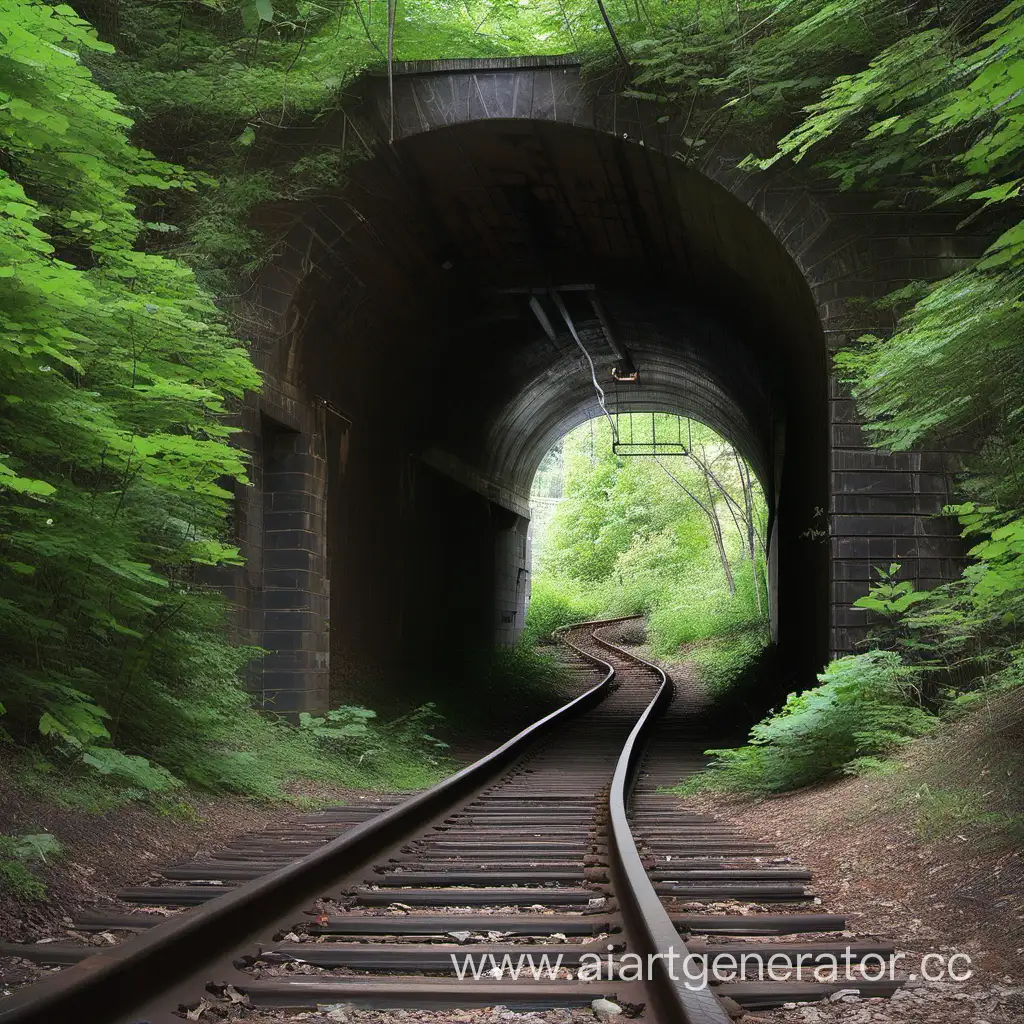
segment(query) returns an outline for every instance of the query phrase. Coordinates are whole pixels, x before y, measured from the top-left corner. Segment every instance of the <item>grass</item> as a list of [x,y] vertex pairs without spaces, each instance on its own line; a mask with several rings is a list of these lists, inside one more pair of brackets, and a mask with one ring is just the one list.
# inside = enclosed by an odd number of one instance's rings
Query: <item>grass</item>
[[538,575],[531,588],[530,604],[521,644],[528,647],[551,642],[552,635],[558,628],[599,616],[605,602],[601,590],[589,589],[576,582],[542,575]]
[[[211,738],[188,770],[188,781],[205,791],[235,793],[263,800],[293,800],[288,789],[304,780],[316,783],[366,789],[404,790],[428,787],[448,773],[449,766],[434,744],[385,724],[375,725],[364,734],[344,740],[325,738],[286,722],[253,713],[238,717],[230,731]],[[196,748],[195,740],[182,744],[180,749],[171,743],[162,753],[161,762],[176,766]]]
[[910,749],[900,759],[900,770],[893,784],[899,788],[893,796],[914,812],[918,834],[927,842],[964,838],[986,851],[1018,850],[1024,842],[1024,753],[1018,740],[1024,723],[1024,687],[976,701],[966,714],[959,712],[956,719],[947,721],[936,735]]
[[331,787],[394,791],[428,788],[458,767],[445,756],[444,745],[430,731],[438,726],[438,716],[430,709],[418,710],[388,722],[371,721],[365,731],[356,736],[330,737],[250,710],[233,717],[228,725],[201,736],[170,738],[158,752],[161,761],[179,778],[173,787],[155,791],[115,773],[101,774],[58,746],[13,752],[14,779],[21,789],[57,807],[98,815],[132,804],[144,804],[164,815],[195,821],[194,799],[205,794],[230,794],[260,802],[314,805],[302,796],[303,788]]
[[63,851],[58,841],[48,833],[17,835],[0,835],[0,890],[22,900],[36,900],[44,898],[47,891],[45,883],[34,873],[33,866],[47,863],[48,858],[54,859],[62,855]]
[[727,693],[761,655],[770,642],[766,623],[755,620],[737,623],[722,633],[696,642],[688,653],[689,659],[695,664],[700,678],[713,698],[719,697]]

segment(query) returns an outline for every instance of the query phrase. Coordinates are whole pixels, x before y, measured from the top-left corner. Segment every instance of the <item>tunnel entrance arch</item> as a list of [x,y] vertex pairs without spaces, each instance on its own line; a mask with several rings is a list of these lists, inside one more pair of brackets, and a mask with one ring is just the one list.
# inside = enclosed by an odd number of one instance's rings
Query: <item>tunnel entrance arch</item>
[[[762,478],[734,443],[700,420],[677,413],[670,402],[658,401],[626,406],[609,396],[607,410],[569,428],[545,454],[533,477],[530,492],[528,638],[547,639],[536,627],[577,605],[576,618],[625,615],[642,608],[661,617],[653,632],[662,638],[694,632],[692,639],[703,639],[710,628],[747,630],[760,641],[777,637],[777,595],[767,588],[770,548],[768,510]],[[540,586],[536,619],[531,622],[536,586]],[[766,707],[771,701],[770,686],[763,686]]]
[[[639,110],[626,122],[611,99],[612,130],[603,126],[601,100],[571,86],[575,68],[559,66],[495,71],[513,76],[511,92],[494,83],[490,102],[476,70],[431,68],[396,84],[395,142],[358,169],[345,189],[296,208],[267,211],[267,224],[279,226],[279,255],[249,293],[253,316],[264,323],[257,346],[271,401],[286,405],[322,437],[325,554],[300,583],[322,593],[330,578],[330,628],[304,630],[301,655],[290,662],[298,692],[313,663],[324,674],[329,652],[339,677],[387,654],[409,654],[446,623],[464,622],[469,633],[507,640],[522,626],[508,596],[521,593],[529,480],[552,438],[595,411],[594,392],[577,337],[607,382],[624,349],[639,371],[638,402],[702,419],[731,439],[758,470],[770,499],[779,642],[793,671],[805,677],[852,640],[846,572],[866,580],[872,559],[897,557],[894,536],[876,545],[881,530],[898,535],[944,499],[942,473],[918,459],[917,478],[896,460],[858,449],[848,401],[828,377],[828,339],[841,336],[841,287],[859,288],[855,254],[864,244],[841,218],[827,216],[809,190],[741,197],[662,150],[672,131]],[[372,82],[358,118],[336,130],[391,132]],[[546,105],[536,83],[542,75],[565,79]],[[903,507],[908,520],[883,523],[882,512]],[[514,76],[532,76],[529,105],[519,110],[526,88]]]

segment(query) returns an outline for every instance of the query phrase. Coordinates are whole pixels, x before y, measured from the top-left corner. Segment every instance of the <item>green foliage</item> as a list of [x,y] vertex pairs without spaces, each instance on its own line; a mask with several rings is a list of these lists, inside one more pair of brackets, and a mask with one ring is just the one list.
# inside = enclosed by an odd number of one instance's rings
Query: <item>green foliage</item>
[[369,732],[369,722],[376,717],[376,712],[365,708],[350,706],[343,706],[329,711],[322,717],[317,717],[305,712],[301,713],[299,717],[300,728],[307,730],[318,738],[337,741],[350,741],[356,737],[365,738]]
[[229,335],[214,304],[184,265],[135,247],[144,226],[136,210],[141,196],[188,192],[195,178],[129,142],[130,121],[117,99],[96,84],[81,56],[111,51],[69,7],[0,0],[0,142],[6,155],[0,179],[4,218],[0,227],[0,380],[0,447],[5,498],[0,513],[0,628],[5,638],[5,660],[0,669],[9,733],[21,743],[41,739],[95,769],[159,791],[175,784],[168,773],[138,756],[153,749],[145,737],[188,727],[173,710],[191,684],[179,671],[196,643],[227,668],[218,685],[233,688],[239,660],[224,638],[220,601],[197,585],[197,566],[237,562],[237,551],[226,539],[227,482],[246,479],[241,454],[229,444],[228,403],[260,383],[243,346]]
[[300,728],[314,736],[330,751],[357,757],[360,762],[370,759],[392,759],[397,751],[406,756],[420,754],[425,765],[438,764],[436,754],[450,746],[429,732],[444,722],[433,703],[427,703],[383,725],[376,722],[376,711],[356,706],[344,706],[328,711],[322,718],[305,713],[300,714]]
[[[730,446],[703,424],[681,425],[680,437],[693,441],[693,456],[621,457],[612,452],[610,428],[604,419],[584,424],[562,440],[562,498],[540,544],[535,544],[535,566],[524,640],[533,644],[560,625],[604,615],[646,614],[651,648],[659,656],[675,657],[683,653],[697,661],[712,691],[723,692],[767,645],[767,599],[763,558],[764,502],[744,463]],[[652,427],[648,418],[636,429],[675,439],[678,418],[660,414]],[[719,550],[709,514],[713,515],[723,541]],[[539,482],[547,491],[552,470],[549,466]]]
[[[332,714],[306,719],[303,727],[260,715],[247,707],[244,693],[237,708],[214,709],[202,721],[201,730],[192,735],[170,737],[155,747],[156,757],[195,787],[276,801],[301,791],[310,781],[323,784],[391,790],[426,788],[450,770],[440,753],[439,741],[424,738],[425,725],[415,733],[400,720],[378,723],[370,709],[340,709],[340,716],[330,719]],[[346,726],[365,725],[365,731],[355,735],[345,734]]]
[[596,617],[600,609],[592,593],[588,594],[582,586],[574,585],[574,581],[558,578],[551,575],[538,575],[531,584],[529,611],[521,642],[528,646],[551,642],[554,631],[560,627]]
[[[239,671],[257,652],[232,646],[225,635],[223,602],[200,584],[200,567],[239,562],[227,532],[232,480],[245,483],[245,467],[226,418],[230,402],[260,384],[243,345],[229,335],[220,313],[185,265],[137,246],[168,237],[159,218],[208,181],[139,149],[129,139],[125,101],[144,112],[144,129],[159,120],[159,110],[205,90],[209,101],[229,102],[234,87],[222,64],[220,85],[184,74],[155,75],[155,64],[174,65],[168,34],[135,65],[112,53],[68,7],[0,0],[0,90],[7,115],[0,123],[3,148],[0,294],[0,485],[6,492],[0,515],[0,626],[6,642],[1,676],[8,734],[26,749],[41,743],[50,772],[36,772],[40,786],[67,790],[81,808],[102,810],[134,798],[172,807],[181,784],[277,799],[302,775],[340,784],[418,785],[438,772],[401,731],[383,736],[374,760],[329,755],[314,737],[256,714],[238,684]],[[161,35],[153,5],[123,5],[124,46],[140,55]],[[234,183],[228,220],[244,218],[253,204],[274,193],[258,177]],[[124,85],[134,72],[140,92],[115,97],[96,83],[88,67]],[[313,183],[335,174],[329,160],[308,158],[299,170]],[[185,64],[198,56],[187,43]],[[211,264],[224,257],[209,246]],[[153,28],[148,38],[135,16]]]
[[666,587],[663,599],[655,604],[649,616],[652,651],[658,655],[669,656],[683,648],[690,650],[698,664],[704,658],[709,668],[716,658],[712,651],[719,651],[718,657],[728,659],[727,650],[732,646],[739,657],[745,645],[752,645],[748,652],[753,657],[766,645],[768,630],[765,596],[762,591],[763,610],[759,613],[754,590],[754,570],[749,561],[739,563],[736,568],[736,592],[731,596],[709,551],[701,560],[689,563],[686,575],[680,573],[677,584],[670,590]]
[[[204,282],[224,297],[236,293],[242,276],[257,269],[274,250],[277,238],[263,234],[253,222],[254,210],[275,203],[313,199],[344,184],[348,167],[367,156],[355,129],[317,143],[303,130],[302,155],[286,143],[289,131],[318,128],[328,116],[342,108],[350,85],[369,68],[381,69],[387,58],[387,5],[365,0],[234,0],[166,6],[143,0],[118,0],[116,22],[107,34],[119,52],[91,54],[87,61],[96,74],[139,117],[135,131],[142,142],[208,174],[209,188],[178,201],[172,209],[177,232],[160,234],[152,242],[185,256]],[[568,48],[557,0],[521,4],[507,0],[402,0],[394,25],[394,57],[397,61],[562,52]]]
[[707,772],[693,778],[684,788],[689,792],[702,789],[761,793],[782,791],[806,785],[847,771],[855,774],[878,766],[879,759],[910,740],[934,729],[938,719],[918,705],[917,673],[892,652],[876,651],[833,661],[819,678],[821,685],[799,694],[791,694],[783,708],[752,728],[748,746],[711,751],[717,757]]
[[688,656],[696,666],[700,679],[712,696],[718,696],[728,691],[757,660],[769,643],[769,636],[766,624],[762,621],[749,619],[730,626],[727,622],[714,627],[718,632],[695,644]]
[[16,899],[35,900],[45,898],[46,886],[31,869],[35,862],[48,863],[48,858],[58,858],[64,850],[54,836],[48,833],[21,835],[0,835],[0,890],[5,890]]
[[87,749],[82,758],[83,763],[95,769],[102,775],[115,777],[121,784],[138,788],[147,792],[161,792],[179,787],[181,782],[160,766],[152,764],[145,758],[137,756],[127,755],[117,749],[93,746]]
[[897,581],[896,576],[902,567],[899,563],[893,563],[886,569],[876,566],[875,569],[881,582],[870,584],[869,594],[856,600],[853,606],[873,611],[891,621],[899,618],[915,604],[927,598],[927,593],[915,591],[909,581]]
[[872,613],[869,619],[869,636],[872,646],[884,649],[900,649],[922,656],[930,652],[928,642],[922,642],[919,630],[909,623],[907,612],[923,602],[933,602],[936,596],[925,591],[916,591],[910,581],[896,579],[902,567],[899,563],[891,563],[888,567],[874,566],[879,580],[870,582],[868,594],[854,601],[854,607],[865,609]]
[[[942,707],[947,714],[957,714],[999,691],[1011,690],[1024,682],[1024,523],[1015,512],[1001,512],[994,506],[966,502],[944,510],[959,519],[964,537],[974,542],[968,551],[974,561],[963,572],[961,578],[927,593],[916,593],[908,606],[909,591],[904,590],[876,640],[904,649],[924,667],[925,690],[931,703]],[[869,608],[870,596],[858,604]]]

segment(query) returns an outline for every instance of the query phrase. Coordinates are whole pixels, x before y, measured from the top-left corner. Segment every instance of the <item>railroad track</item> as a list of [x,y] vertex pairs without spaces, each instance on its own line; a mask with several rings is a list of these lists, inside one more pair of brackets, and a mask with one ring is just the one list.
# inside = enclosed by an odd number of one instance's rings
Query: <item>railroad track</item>
[[705,985],[705,969],[745,956],[754,964],[773,956],[778,969],[844,954],[846,964],[893,953],[885,943],[842,941],[843,918],[807,911],[809,873],[769,846],[753,843],[716,819],[687,812],[663,788],[705,765],[698,709],[659,670],[608,639],[619,620],[575,626],[561,635],[566,646],[600,673],[600,683],[441,784],[400,803],[326,809],[290,827],[244,837],[206,862],[165,870],[169,884],[120,894],[143,905],[194,906],[158,924],[138,913],[95,919],[91,928],[139,928],[143,934],[83,959],[80,947],[31,948],[37,961],[72,965],[0,1003],[0,1024],[170,1022],[216,1019],[216,1007],[315,1008],[326,1003],[385,1008],[505,1007],[532,1010],[582,1006],[602,998],[650,1024],[727,1024],[731,1012],[815,999],[852,987],[867,996],[892,993],[893,981],[738,980]]

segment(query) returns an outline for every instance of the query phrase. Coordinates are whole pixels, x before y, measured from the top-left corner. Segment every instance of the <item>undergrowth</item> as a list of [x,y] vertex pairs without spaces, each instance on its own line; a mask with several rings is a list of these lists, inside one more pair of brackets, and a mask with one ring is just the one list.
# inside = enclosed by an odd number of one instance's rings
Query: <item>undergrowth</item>
[[430,679],[430,691],[449,726],[452,735],[465,734],[510,735],[514,729],[524,727],[565,703],[578,692],[573,688],[574,680],[552,654],[536,649],[525,639],[515,646],[470,651],[448,667],[444,676]]
[[998,852],[1019,849],[1024,841],[1024,752],[1018,739],[1024,723],[1024,688],[994,690],[973,700],[966,711],[961,706],[943,722],[942,728],[921,744],[915,744],[900,761],[899,770],[891,784],[890,803],[898,803],[912,815],[919,834],[924,841],[945,840],[968,843],[981,850]]
[[199,793],[231,794],[260,801],[296,801],[304,783],[369,789],[402,790],[427,788],[454,768],[445,754],[446,744],[433,734],[441,719],[430,703],[405,715],[382,723],[370,709],[347,707],[333,710],[318,718],[305,714],[298,726],[241,705],[230,717],[219,719],[212,713],[199,735],[168,737],[151,755],[167,768],[138,757],[99,771],[57,747],[26,751],[18,778],[19,785],[58,806],[99,815],[131,803],[144,803],[162,814],[190,817],[191,797]]
[[696,665],[698,677],[712,698],[724,695],[758,659],[769,643],[770,639],[766,623],[758,621],[738,623],[709,638],[698,641],[689,651],[686,657]]
[[684,783],[679,792],[691,793],[703,790],[762,793],[780,792],[833,776],[875,770],[882,759],[905,743],[934,729],[939,720],[917,704],[917,673],[892,652],[875,651],[836,660],[818,677],[821,685],[799,694],[791,694],[782,709],[754,726],[747,746],[709,751],[717,757],[708,770]]
[[0,891],[5,891],[17,899],[42,899],[46,894],[46,885],[37,875],[34,869],[40,864],[46,864],[48,859],[56,859],[62,855],[63,849],[54,836],[48,833],[0,836]]
[[602,609],[599,596],[572,581],[539,575],[531,588],[530,604],[522,639],[524,645],[551,644],[555,630],[574,623],[598,617]]

